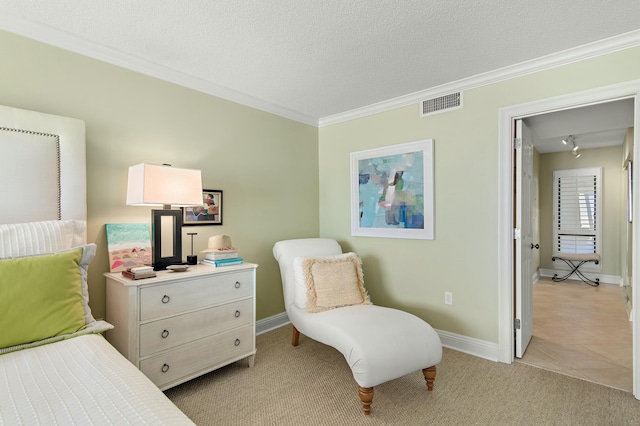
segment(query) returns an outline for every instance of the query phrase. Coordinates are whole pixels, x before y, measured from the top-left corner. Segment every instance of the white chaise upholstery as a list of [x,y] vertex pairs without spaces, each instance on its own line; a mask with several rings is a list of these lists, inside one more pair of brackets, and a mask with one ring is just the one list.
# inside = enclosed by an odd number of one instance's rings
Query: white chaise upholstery
[[[416,316],[400,310],[373,305],[362,305],[342,307],[316,313],[310,313],[294,304],[294,288],[295,284],[294,259],[300,256],[332,256],[343,252],[336,240],[317,238],[280,241],[276,243],[273,250],[274,256],[279,264],[281,272],[286,311],[295,329],[306,336],[335,348],[343,354],[353,373],[354,378],[362,391],[413,372],[433,367],[441,361],[442,347],[439,337],[430,325]],[[368,415],[368,408],[363,398],[363,408]]]

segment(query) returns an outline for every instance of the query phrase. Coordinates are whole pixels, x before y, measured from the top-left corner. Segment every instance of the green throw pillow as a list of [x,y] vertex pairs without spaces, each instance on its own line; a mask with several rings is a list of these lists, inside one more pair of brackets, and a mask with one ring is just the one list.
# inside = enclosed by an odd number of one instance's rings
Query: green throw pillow
[[82,257],[82,248],[55,254],[0,260],[0,348],[32,342],[64,334],[73,333],[85,327],[84,308],[79,265]]

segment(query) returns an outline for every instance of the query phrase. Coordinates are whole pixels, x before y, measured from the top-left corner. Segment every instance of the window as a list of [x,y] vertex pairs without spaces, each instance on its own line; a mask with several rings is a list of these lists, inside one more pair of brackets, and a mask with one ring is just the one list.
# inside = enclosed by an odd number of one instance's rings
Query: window
[[601,168],[584,168],[586,169],[558,170],[553,172],[554,184],[553,196],[554,200],[554,215],[553,219],[554,229],[553,235],[554,247],[553,252],[581,254],[601,253],[601,207],[602,203],[601,182]]

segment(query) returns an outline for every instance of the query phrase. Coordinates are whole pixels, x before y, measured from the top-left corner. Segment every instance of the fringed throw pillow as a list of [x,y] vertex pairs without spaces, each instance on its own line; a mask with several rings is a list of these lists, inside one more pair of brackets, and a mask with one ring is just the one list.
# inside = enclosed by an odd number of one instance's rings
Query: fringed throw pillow
[[347,253],[342,255],[326,257],[316,257],[302,258],[300,262],[301,270],[306,286],[306,307],[309,312],[319,312],[339,307],[363,304],[371,304],[369,297],[365,288],[364,283],[361,260],[355,253]]

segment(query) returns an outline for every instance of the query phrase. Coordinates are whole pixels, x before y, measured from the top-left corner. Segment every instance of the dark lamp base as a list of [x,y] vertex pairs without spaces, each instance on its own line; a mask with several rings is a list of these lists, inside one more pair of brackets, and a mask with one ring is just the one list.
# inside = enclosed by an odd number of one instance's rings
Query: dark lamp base
[[185,265],[185,263],[183,262],[162,262],[158,263],[154,263],[153,265],[154,271],[160,271],[167,270],[168,265],[169,266],[176,265]]

